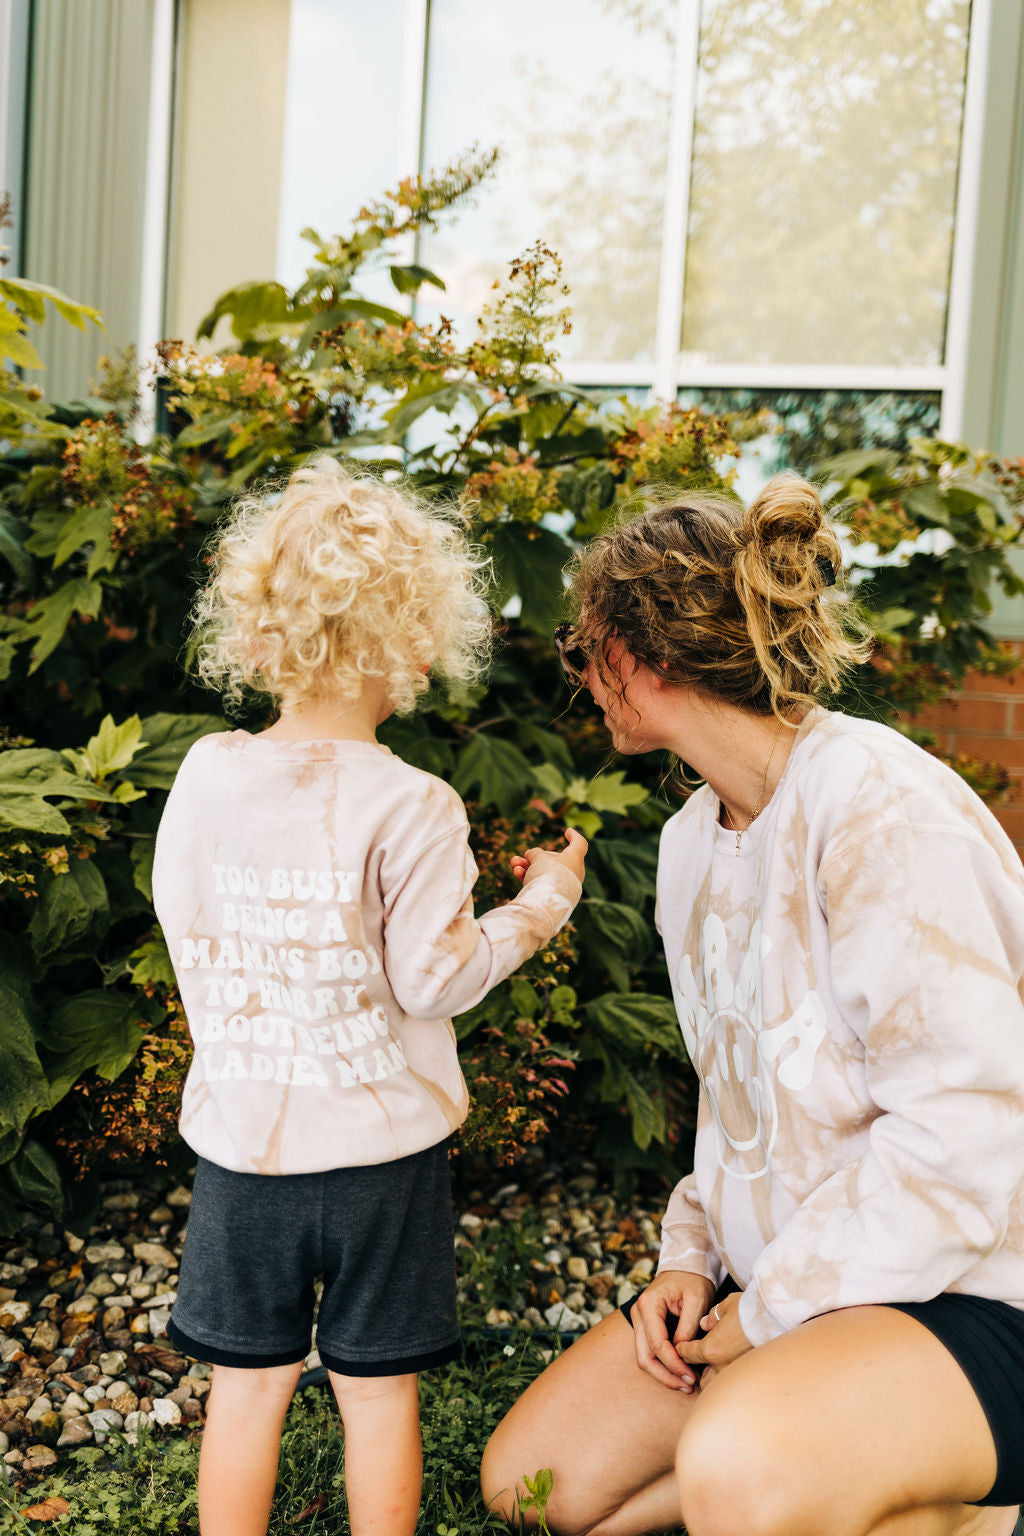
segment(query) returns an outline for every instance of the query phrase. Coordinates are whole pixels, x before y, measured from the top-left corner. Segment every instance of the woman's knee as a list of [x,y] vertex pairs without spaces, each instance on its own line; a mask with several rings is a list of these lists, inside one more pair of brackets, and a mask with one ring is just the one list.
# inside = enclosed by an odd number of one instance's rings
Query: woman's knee
[[511,1524],[516,1518],[519,1491],[515,1474],[510,1471],[510,1459],[505,1453],[505,1442],[507,1438],[503,1433],[504,1425],[499,1425],[485,1447],[481,1463],[480,1478],[482,1497],[487,1508],[500,1518]]
[[[524,1448],[518,1443],[514,1434],[506,1431],[504,1422],[493,1434],[485,1449],[481,1464],[480,1481],[483,1500],[489,1511],[515,1529],[519,1529],[519,1521],[526,1530],[535,1529],[538,1523],[535,1508],[521,1508],[521,1499],[530,1497],[524,1477],[532,1478],[540,1468],[524,1465]],[[547,1526],[558,1536],[585,1536],[593,1527],[593,1522],[584,1518],[583,1500],[576,1498],[563,1473],[557,1477],[544,1511]]]
[[814,1521],[803,1505],[796,1457],[776,1456],[766,1421],[751,1420],[735,1403],[709,1397],[699,1402],[681,1437],[676,1456],[676,1472],[684,1526],[690,1536],[734,1536],[737,1531],[752,1536],[816,1536]]

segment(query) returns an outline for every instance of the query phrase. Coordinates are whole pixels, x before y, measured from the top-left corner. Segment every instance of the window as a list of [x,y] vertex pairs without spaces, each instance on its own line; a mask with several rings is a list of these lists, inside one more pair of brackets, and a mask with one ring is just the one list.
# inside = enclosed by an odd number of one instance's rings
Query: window
[[[295,281],[295,231],[310,221],[325,231],[347,228],[360,201],[414,167],[438,167],[473,143],[501,146],[499,169],[455,221],[421,240],[417,258],[445,278],[447,293],[419,300],[428,319],[441,310],[465,327],[513,256],[539,238],[562,256],[575,321],[563,371],[577,383],[656,389],[668,399],[680,390],[843,391],[959,400],[969,256],[979,136],[968,124],[968,44],[987,27],[990,0],[522,0],[515,7],[462,0],[388,0],[368,9],[352,0],[292,0],[293,36],[281,275]],[[982,64],[970,99],[980,99]]]

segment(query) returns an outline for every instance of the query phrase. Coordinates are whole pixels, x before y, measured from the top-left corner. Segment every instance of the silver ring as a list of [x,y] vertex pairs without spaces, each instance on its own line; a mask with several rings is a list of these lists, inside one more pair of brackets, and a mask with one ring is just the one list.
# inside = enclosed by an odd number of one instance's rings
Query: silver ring
[[713,1309],[714,1314],[716,1321],[720,1322],[720,1315],[719,1306],[720,1305],[716,1304]]

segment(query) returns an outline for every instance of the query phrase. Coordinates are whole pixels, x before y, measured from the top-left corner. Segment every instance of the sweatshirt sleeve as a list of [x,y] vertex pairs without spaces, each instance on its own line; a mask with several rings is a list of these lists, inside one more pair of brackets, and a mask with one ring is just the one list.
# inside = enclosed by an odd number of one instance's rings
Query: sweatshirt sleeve
[[712,1281],[717,1289],[724,1277],[725,1271],[713,1243],[707,1219],[697,1193],[695,1175],[691,1173],[682,1179],[673,1190],[662,1222],[661,1247],[657,1273],[668,1271],[684,1271],[700,1274]]
[[508,903],[475,917],[472,895],[478,872],[468,844],[468,823],[459,803],[460,821],[421,850],[385,893],[384,968],[396,1001],[408,1016],[430,1019],[445,1019],[468,1010],[554,936],[568,920],[582,893],[582,883],[568,868],[557,868],[535,877]]
[[1024,965],[1024,884],[985,840],[947,827],[924,830],[903,826],[872,834],[822,863],[817,884],[829,927],[831,983],[841,1014],[863,1043],[866,1087],[879,1112],[870,1124],[865,1155],[831,1175],[808,1196],[758,1258],[740,1305],[740,1321],[751,1343],[759,1344],[823,1312],[860,1304],[930,1299],[946,1290],[1004,1240],[1011,1201],[1024,1179],[1024,1012],[1019,984]]

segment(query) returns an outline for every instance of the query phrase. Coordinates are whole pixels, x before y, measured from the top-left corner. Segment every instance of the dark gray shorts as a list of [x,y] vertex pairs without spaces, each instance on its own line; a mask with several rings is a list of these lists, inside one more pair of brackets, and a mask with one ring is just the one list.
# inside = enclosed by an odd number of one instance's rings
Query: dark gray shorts
[[173,1344],[188,1355],[218,1365],[259,1368],[299,1362],[311,1349],[315,1278],[323,1276],[323,1290],[317,1318],[317,1346],[323,1365],[342,1374],[358,1376],[400,1375],[441,1364],[459,1353],[452,1210],[446,1143],[396,1161],[310,1174],[270,1176],[231,1172],[200,1158],[195,1180],[177,1296],[167,1334]]

